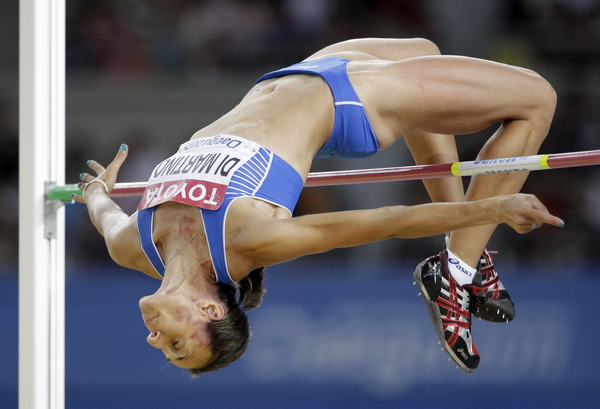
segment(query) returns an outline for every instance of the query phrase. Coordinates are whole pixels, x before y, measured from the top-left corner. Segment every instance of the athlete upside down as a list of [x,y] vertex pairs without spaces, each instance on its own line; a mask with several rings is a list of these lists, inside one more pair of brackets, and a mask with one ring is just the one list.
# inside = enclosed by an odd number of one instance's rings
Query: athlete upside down
[[556,104],[556,94],[548,82],[530,70],[489,61],[458,56],[442,56],[434,43],[424,39],[357,39],[330,45],[295,65],[262,76],[234,109],[198,131],[174,155],[155,167],[137,211],[129,217],[108,197],[129,151],[124,144],[107,168],[92,160],[88,164],[96,175],[82,174],[83,195],[73,198],[87,205],[91,221],[105,239],[110,255],[117,263],[163,280],[155,293],[139,300],[142,316],[149,331],[147,342],[163,351],[168,360],[197,374],[218,369],[238,359],[247,347],[250,334],[245,311],[261,304],[263,267],[315,253],[393,238],[412,238],[448,233],[447,248],[419,265],[415,273],[438,334],[451,358],[465,371],[475,371],[480,357],[471,339],[471,312],[487,320],[511,320],[515,308],[500,280],[485,246],[497,224],[504,223],[523,234],[544,223],[562,227],[562,220],[550,214],[536,197],[518,193],[527,177],[527,172],[473,177],[465,194],[459,178],[430,179],[424,182],[433,203],[414,206],[397,206],[292,217],[292,212],[315,156],[367,157],[404,138],[417,164],[452,162],[459,160],[453,134],[474,133],[500,121],[499,129],[484,143],[477,159],[535,155],[548,132]]

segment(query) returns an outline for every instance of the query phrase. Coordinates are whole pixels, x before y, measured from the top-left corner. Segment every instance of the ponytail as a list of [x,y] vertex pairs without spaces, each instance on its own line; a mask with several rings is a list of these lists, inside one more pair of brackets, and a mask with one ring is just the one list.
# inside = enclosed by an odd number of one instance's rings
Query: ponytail
[[262,302],[262,298],[266,291],[263,286],[264,272],[264,267],[262,267],[252,271],[243,279],[239,283],[239,303],[243,308],[245,310],[250,310],[259,306]]

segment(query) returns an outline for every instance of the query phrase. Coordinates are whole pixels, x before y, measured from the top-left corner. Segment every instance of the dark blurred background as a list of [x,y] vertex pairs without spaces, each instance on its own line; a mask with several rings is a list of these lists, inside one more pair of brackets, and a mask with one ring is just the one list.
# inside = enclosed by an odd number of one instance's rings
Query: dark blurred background
[[[410,274],[416,263],[443,248],[443,238],[390,241],[306,258],[271,270],[265,306],[255,313],[255,340],[247,356],[223,373],[194,381],[165,363],[143,340],[145,330],[137,316],[135,300],[156,288],[157,283],[112,264],[82,205],[67,206],[67,407],[276,407],[460,407],[470,395],[493,407],[596,407],[599,355],[591,343],[600,333],[597,317],[600,308],[591,301],[600,287],[598,239],[600,230],[600,170],[595,166],[532,173],[523,191],[535,194],[567,224],[564,230],[544,227],[522,237],[501,225],[488,248],[499,251],[496,263],[517,302],[521,318],[508,326],[478,325],[473,334],[488,343],[479,372],[469,377],[454,370],[435,347],[435,337],[426,314],[410,287]],[[326,44],[357,37],[425,37],[435,41],[444,53],[485,58],[534,69],[552,83],[560,96],[555,120],[541,154],[597,149],[600,145],[600,0],[126,0],[67,0],[67,181],[75,183],[88,158],[108,163],[121,142],[130,145],[130,156],[121,173],[121,181],[144,181],[155,163],[170,154],[194,132],[232,108],[263,72],[299,61]],[[18,1],[0,2],[0,281],[1,320],[6,337],[0,337],[0,408],[16,406],[16,308],[18,203]],[[297,208],[297,214],[429,201],[419,181],[305,189]],[[316,160],[314,171],[393,166],[413,164],[402,142],[381,154],[363,161]],[[457,137],[461,160],[472,160],[490,131]],[[125,211],[134,211],[136,198],[119,200]],[[506,397],[507,388],[518,394],[513,401]],[[123,399],[106,400],[110,390]],[[328,312],[321,316],[316,304],[323,304]],[[561,395],[580,400],[563,402]],[[116,390],[139,392],[119,395]]]

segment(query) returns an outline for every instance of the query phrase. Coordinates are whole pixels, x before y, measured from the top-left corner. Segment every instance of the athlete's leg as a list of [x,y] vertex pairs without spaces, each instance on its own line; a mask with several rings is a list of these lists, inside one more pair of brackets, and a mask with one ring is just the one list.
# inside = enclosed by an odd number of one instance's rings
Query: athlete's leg
[[[458,155],[454,135],[449,135],[437,134],[418,130],[407,133],[404,137],[406,143],[417,165],[433,164],[440,163],[450,163],[458,161]],[[424,179],[423,183],[430,197],[433,202],[458,202],[464,200],[464,190],[461,178],[437,178],[435,179]]]
[[[531,155],[536,154],[548,131],[554,111],[556,100],[555,92],[548,82],[532,71],[493,62],[463,57],[434,56],[415,58],[394,63],[377,64],[369,63],[357,63],[350,69],[352,81],[366,108],[376,133],[383,140],[391,141],[399,135],[405,135],[415,131],[445,134],[457,134],[472,133],[486,128],[496,122],[502,122],[502,126],[486,143],[478,155],[478,159]],[[497,195],[514,193],[520,190],[527,176],[526,172],[473,177],[467,191],[466,200],[474,200]],[[451,233],[450,248],[471,266],[475,266],[495,226],[484,226]]]
[[[440,51],[436,44],[426,39],[421,38],[401,39],[364,38],[345,41],[328,46],[308,58],[313,59],[322,58],[326,56],[337,56],[354,61],[367,60],[382,60],[397,61],[421,56],[440,55]],[[419,131],[415,131],[405,136],[405,140],[416,164],[426,164],[452,162],[459,160],[453,135],[442,135]],[[433,202],[444,201],[464,201],[464,192],[461,179],[454,178],[424,179],[424,184]]]
[[[356,78],[358,92],[364,102],[373,102],[377,108],[367,113],[374,119],[375,132],[381,131],[389,144],[395,135],[414,135],[415,130],[421,132],[449,134],[470,133],[484,129],[495,122],[502,121],[502,126],[480,151],[479,158],[531,155],[537,152],[548,131],[554,110],[556,97],[552,87],[539,76],[529,71],[490,62],[457,57],[426,57],[382,65],[381,70],[397,81],[394,86],[379,87],[380,81],[375,81],[369,86],[368,75],[362,80]],[[487,320],[496,321],[515,317],[510,298],[500,299],[488,304],[470,296],[479,296],[480,289],[465,287],[470,283],[468,268],[454,269],[454,262],[450,265],[451,250],[471,266],[475,267],[495,227],[491,225],[453,232],[449,242],[449,251],[427,259],[417,267],[414,276],[423,296],[441,343],[455,363],[468,373],[476,370],[480,358],[471,333],[471,308],[475,303],[477,314]],[[466,196],[468,200],[519,191],[527,175],[522,173],[515,173],[473,177]],[[365,68],[366,63],[357,63],[357,71]],[[460,276],[466,270],[468,275]]]

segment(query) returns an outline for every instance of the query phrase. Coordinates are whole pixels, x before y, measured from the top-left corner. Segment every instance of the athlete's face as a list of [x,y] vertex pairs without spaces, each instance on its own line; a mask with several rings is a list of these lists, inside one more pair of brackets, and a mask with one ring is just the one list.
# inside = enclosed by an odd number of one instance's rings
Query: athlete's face
[[169,361],[182,368],[200,368],[206,365],[211,359],[211,348],[208,341],[207,324],[211,321],[206,312],[207,306],[202,302],[195,302],[183,296],[175,294],[154,294],[142,298],[139,303],[145,325],[150,332],[147,338],[147,342],[154,347],[161,350]]

